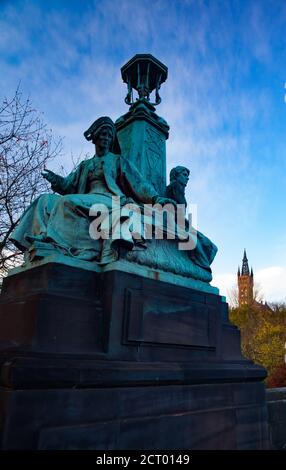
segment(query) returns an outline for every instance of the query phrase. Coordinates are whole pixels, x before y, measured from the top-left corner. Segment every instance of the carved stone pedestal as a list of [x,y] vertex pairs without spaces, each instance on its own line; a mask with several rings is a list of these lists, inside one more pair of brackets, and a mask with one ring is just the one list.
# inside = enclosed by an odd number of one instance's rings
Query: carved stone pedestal
[[5,280],[1,297],[0,329],[1,387],[0,401],[2,449],[263,449],[268,447],[267,423],[264,386],[265,371],[241,356],[239,331],[228,320],[227,306],[219,295],[199,291],[118,271],[98,273],[55,263],[49,263],[9,277]]

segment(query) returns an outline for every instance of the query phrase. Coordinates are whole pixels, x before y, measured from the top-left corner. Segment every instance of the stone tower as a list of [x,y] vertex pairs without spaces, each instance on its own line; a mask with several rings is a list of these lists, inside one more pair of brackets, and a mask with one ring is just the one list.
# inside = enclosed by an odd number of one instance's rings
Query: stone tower
[[253,272],[252,268],[249,270],[248,260],[246,254],[246,250],[244,250],[244,254],[242,262],[242,266],[241,273],[238,266],[238,274],[237,272],[238,280],[238,296],[239,306],[248,305],[252,304],[254,300],[253,293],[253,284],[254,286]]

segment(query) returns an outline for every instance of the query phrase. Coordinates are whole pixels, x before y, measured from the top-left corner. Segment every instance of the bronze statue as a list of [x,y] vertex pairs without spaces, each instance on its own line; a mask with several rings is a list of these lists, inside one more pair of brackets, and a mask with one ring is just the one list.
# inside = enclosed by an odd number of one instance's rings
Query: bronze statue
[[27,253],[29,260],[46,255],[46,251],[53,250],[75,258],[90,261],[97,261],[103,264],[113,261],[117,259],[117,253],[114,247],[120,243],[131,250],[134,244],[132,233],[117,231],[119,238],[105,239],[102,244],[90,236],[90,209],[95,204],[100,204],[107,207],[114,220],[114,215],[118,214],[117,221],[120,225],[120,209],[126,202],[147,203],[152,204],[170,202],[166,198],[159,196],[152,185],[146,181],[131,162],[125,157],[121,155],[115,127],[113,121],[108,117],[101,117],[95,121],[84,134],[86,138],[95,144],[96,152],[93,158],[84,161],[70,174],[66,177],[60,176],[47,169],[42,175],[51,183],[51,187],[56,194],[45,194],[36,199],[24,214],[19,225],[13,233],[11,238],[19,248]]

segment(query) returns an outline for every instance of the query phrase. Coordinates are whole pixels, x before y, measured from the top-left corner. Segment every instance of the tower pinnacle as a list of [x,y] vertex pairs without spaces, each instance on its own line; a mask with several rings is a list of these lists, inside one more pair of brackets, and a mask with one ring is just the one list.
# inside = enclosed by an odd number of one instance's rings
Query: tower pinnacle
[[241,275],[248,275],[250,274],[249,269],[248,261],[246,253],[246,251],[244,248],[244,254],[242,262],[242,268]]

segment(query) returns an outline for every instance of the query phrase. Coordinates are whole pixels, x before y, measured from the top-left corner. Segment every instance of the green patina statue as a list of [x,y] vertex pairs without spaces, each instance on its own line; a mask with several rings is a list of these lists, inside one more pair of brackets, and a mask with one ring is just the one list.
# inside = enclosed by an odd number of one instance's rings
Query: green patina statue
[[84,134],[87,139],[95,144],[96,152],[93,158],[83,161],[71,174],[64,178],[47,169],[43,175],[51,184],[52,189],[56,194],[45,194],[36,199],[24,214],[18,226],[14,231],[11,237],[16,246],[27,253],[27,258],[31,260],[45,255],[47,249],[56,250],[66,255],[89,261],[97,261],[103,264],[116,260],[118,255],[114,247],[122,245],[131,249],[136,242],[130,233],[118,231],[118,239],[95,240],[91,238],[89,228],[91,220],[89,213],[91,207],[95,204],[102,204],[113,212],[113,219],[116,212],[120,213],[120,208],[128,202],[144,203],[148,204],[174,202],[159,196],[151,184],[146,181],[131,162],[121,154],[114,124],[109,117],[101,117],[95,121]]
[[[62,177],[46,169],[43,175],[51,184],[52,189],[56,194],[45,194],[36,199],[24,214],[18,226],[14,231],[11,237],[16,246],[26,253],[26,260],[31,261],[44,257],[55,252],[59,252],[70,257],[86,261],[95,261],[100,264],[106,264],[118,260],[118,250],[121,246],[130,251],[144,240],[134,238],[132,232],[117,230],[118,237],[95,239],[90,234],[90,226],[91,222],[90,209],[96,203],[108,208],[111,222],[120,224],[127,216],[122,217],[120,210],[126,203],[149,204],[186,204],[185,191],[190,172],[187,168],[179,166],[171,170],[170,177],[170,184],[166,189],[166,196],[160,196],[155,190],[151,183],[147,182],[129,160],[120,154],[120,149],[114,124],[109,117],[100,117],[92,125],[84,134],[87,139],[95,144],[96,152],[94,157],[84,161],[67,177]],[[197,240],[195,249],[190,250],[189,259],[202,268],[208,270],[217,250],[214,244],[200,232],[196,232]]]
[[[159,89],[167,77],[167,67],[149,54],[137,54],[121,69],[122,77],[128,88],[126,103],[130,105],[129,111],[114,123],[109,117],[99,117],[83,135],[95,145],[95,156],[82,162],[67,178],[60,176],[47,169],[42,175],[51,183],[53,194],[43,194],[35,200],[23,215],[11,238],[17,247],[24,252],[26,267],[37,260],[46,258],[50,255],[61,255],[61,262],[72,259],[74,265],[79,265],[79,261],[101,265],[106,265],[119,259],[126,261],[131,271],[140,265],[148,277],[150,269],[208,282],[212,279],[210,266],[217,251],[216,246],[201,233],[196,231],[185,219],[186,198],[185,191],[190,172],[186,167],[178,166],[170,172],[170,184],[166,187],[166,160],[165,141],[168,137],[169,125],[156,114],[154,106],[160,103]],[[166,210],[174,222],[171,229],[161,226],[164,239],[146,237],[145,225],[146,217],[145,208],[152,206],[148,224],[152,234],[156,233],[158,226],[156,214],[164,212],[158,205],[170,205]],[[180,235],[186,229],[192,243],[181,248]],[[178,221],[179,205],[183,207],[183,231]],[[131,218],[124,209],[131,204],[134,213]],[[155,91],[155,103],[150,103],[150,94]],[[137,91],[138,98],[133,100],[133,90]],[[157,204],[154,216],[153,206]]]

